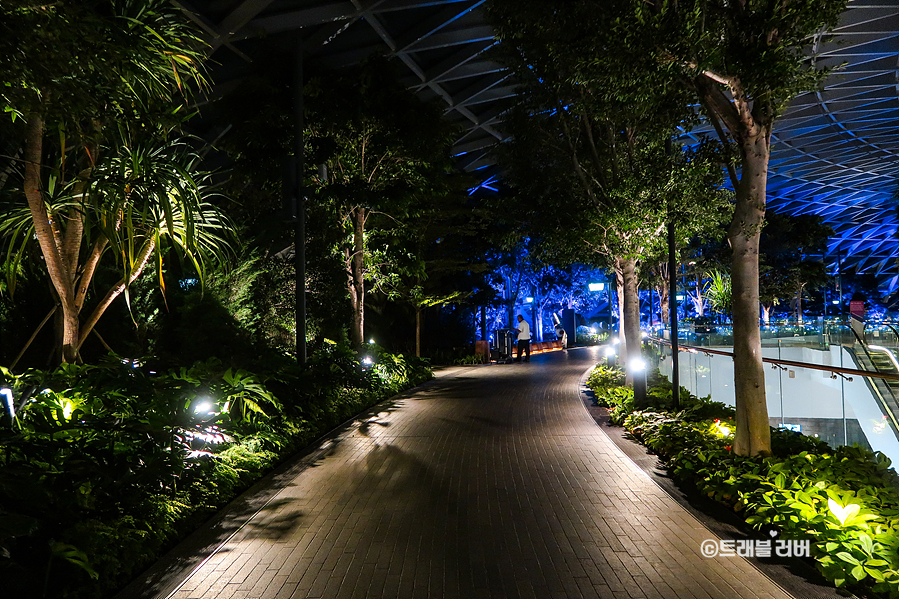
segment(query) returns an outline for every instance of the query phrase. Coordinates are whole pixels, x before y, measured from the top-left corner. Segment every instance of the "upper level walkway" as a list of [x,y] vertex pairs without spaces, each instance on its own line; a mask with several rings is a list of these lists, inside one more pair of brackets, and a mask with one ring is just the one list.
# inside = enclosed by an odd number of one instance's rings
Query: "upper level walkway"
[[154,582],[138,582],[119,596],[182,599],[295,598],[503,598],[722,598],[782,599],[791,596],[742,557],[703,558],[701,543],[716,537],[624,455],[588,414],[578,393],[584,371],[599,359],[598,347],[535,355],[530,363],[449,369],[437,379],[392,400],[338,433],[319,452],[290,464],[232,507],[231,522],[237,531],[196,558],[195,568],[171,557]]

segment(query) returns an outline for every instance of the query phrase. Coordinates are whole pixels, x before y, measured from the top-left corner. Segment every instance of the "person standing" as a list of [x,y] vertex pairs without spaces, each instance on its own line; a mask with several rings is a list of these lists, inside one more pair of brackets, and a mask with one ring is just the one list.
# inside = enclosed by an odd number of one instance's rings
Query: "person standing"
[[522,352],[525,354],[525,362],[529,362],[530,354],[530,341],[531,337],[529,323],[525,321],[523,316],[520,313],[517,318],[519,324],[519,328],[515,329],[518,333],[517,342],[517,354],[516,361],[521,361]]

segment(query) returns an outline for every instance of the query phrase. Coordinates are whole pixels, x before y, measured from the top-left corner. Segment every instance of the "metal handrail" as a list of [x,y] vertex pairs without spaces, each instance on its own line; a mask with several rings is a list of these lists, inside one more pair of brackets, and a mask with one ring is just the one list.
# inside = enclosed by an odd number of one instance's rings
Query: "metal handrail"
[[[841,376],[850,375],[899,381],[899,374],[877,372],[841,367],[827,366],[795,361],[762,357],[762,362],[782,366],[791,366],[795,368],[805,368],[833,373],[835,378],[837,373]],[[899,436],[899,421],[876,386],[872,384],[881,405],[881,410],[889,419],[895,432]],[[715,354],[734,358],[734,353],[702,347],[679,345],[679,351],[685,351],[691,353],[702,353],[708,355]],[[658,338],[650,338],[658,343],[670,346],[671,342]]]
[[[877,372],[839,367],[820,365],[788,360],[769,358],[762,357],[762,361],[766,363],[777,364],[802,368],[806,368],[842,374],[871,377],[899,381],[899,374]],[[714,354],[726,356],[733,358],[733,352],[729,352],[702,347],[690,346],[679,344],[679,350],[694,353]],[[661,344],[671,346],[670,342],[662,339],[654,338],[653,340]]]

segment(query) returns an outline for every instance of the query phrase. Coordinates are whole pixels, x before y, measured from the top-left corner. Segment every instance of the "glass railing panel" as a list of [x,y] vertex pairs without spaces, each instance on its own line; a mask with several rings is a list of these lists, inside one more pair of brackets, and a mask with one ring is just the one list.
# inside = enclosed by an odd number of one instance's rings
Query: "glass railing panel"
[[[872,347],[850,342],[855,337],[846,326],[820,327],[816,334],[832,343],[826,344],[820,340],[806,339],[805,344],[790,338],[771,338],[762,351],[764,358],[786,362],[782,364],[765,363],[765,383],[770,423],[820,438],[833,446],[856,444],[885,454],[895,461],[899,460],[899,398],[899,382],[839,371],[848,370],[878,372],[874,364],[888,359],[885,352],[880,350],[881,356],[872,360]],[[734,405],[733,358],[729,355],[721,355],[715,352],[732,352],[730,347],[695,347],[679,352],[680,383],[695,395]],[[663,375],[670,377],[672,360],[669,346],[661,344],[659,368]],[[899,351],[889,350],[890,354],[899,362]],[[883,334],[877,338],[883,343],[890,343]]]

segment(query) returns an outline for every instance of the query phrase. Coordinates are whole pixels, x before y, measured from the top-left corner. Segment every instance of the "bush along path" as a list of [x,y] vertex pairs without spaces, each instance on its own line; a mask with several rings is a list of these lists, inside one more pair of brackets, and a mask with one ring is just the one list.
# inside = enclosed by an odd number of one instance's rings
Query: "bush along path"
[[772,428],[772,456],[751,458],[735,455],[731,451],[734,410],[724,404],[692,396],[684,387],[680,388],[681,411],[674,413],[670,383],[656,371],[650,386],[651,410],[635,411],[632,389],[625,387],[621,371],[598,365],[586,379],[598,405],[609,408],[611,422],[621,425],[665,462],[670,474],[679,481],[694,486],[701,493],[734,509],[754,530],[778,530],[777,539],[810,540],[810,554],[820,572],[835,585],[865,595],[899,598],[899,478],[887,457],[856,446],[832,448],[820,440],[786,430]]
[[281,461],[348,418],[433,376],[425,361],[374,351],[372,365],[361,365],[352,351],[327,343],[300,369],[284,369],[261,375],[229,368],[214,360],[166,372],[153,372],[133,361],[116,359],[99,366],[64,365],[52,372],[28,371],[18,376],[0,367],[0,574],[4,596],[92,599],[110,596],[184,536]]

